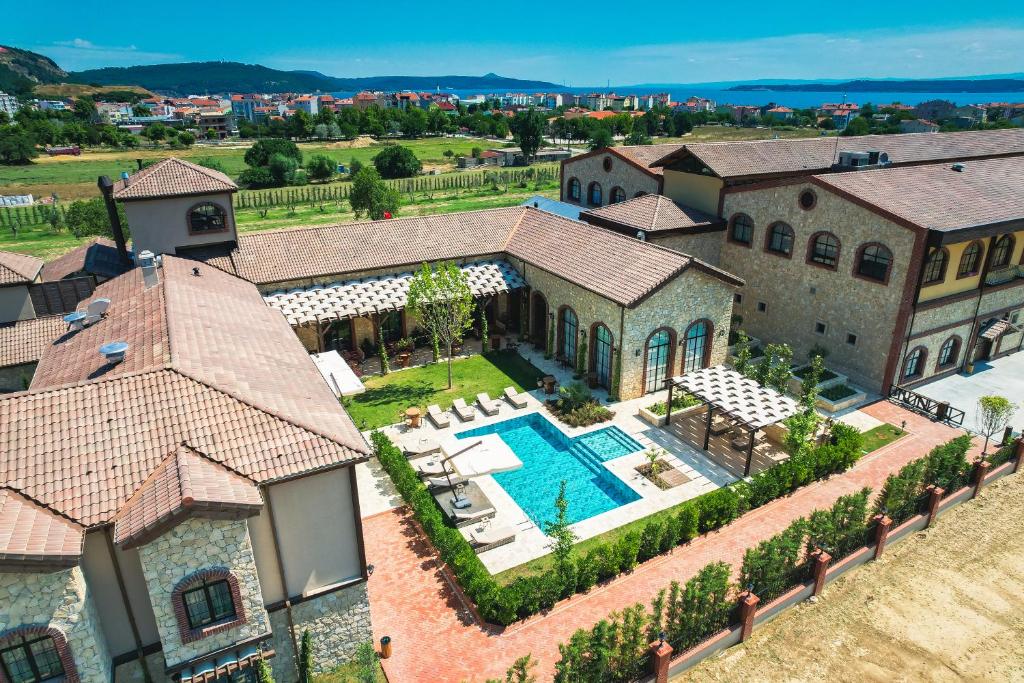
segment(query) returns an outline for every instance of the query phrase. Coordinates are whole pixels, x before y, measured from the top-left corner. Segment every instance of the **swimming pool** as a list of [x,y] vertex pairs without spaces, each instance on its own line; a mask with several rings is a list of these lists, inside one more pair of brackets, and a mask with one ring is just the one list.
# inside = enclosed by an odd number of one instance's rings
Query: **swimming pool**
[[543,528],[544,522],[553,520],[560,481],[566,480],[569,522],[575,523],[639,499],[639,495],[600,463],[643,449],[641,445],[619,428],[612,426],[570,438],[538,412],[456,434],[461,439],[496,433],[511,448],[523,463],[523,467],[515,471],[498,473],[493,476],[538,527]]

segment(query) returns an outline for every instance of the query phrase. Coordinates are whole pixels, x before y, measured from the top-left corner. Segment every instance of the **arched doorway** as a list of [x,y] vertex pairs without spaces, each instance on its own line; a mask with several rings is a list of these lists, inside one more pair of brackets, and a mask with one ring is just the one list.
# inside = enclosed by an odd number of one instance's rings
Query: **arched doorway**
[[610,390],[613,343],[613,338],[609,329],[601,323],[596,323],[591,334],[592,342],[591,359],[592,369],[596,376],[596,385]]
[[709,362],[711,342],[712,324],[706,320],[697,320],[687,328],[684,338],[684,357],[682,371],[685,373],[707,367]]
[[545,297],[539,292],[533,292],[532,310],[529,328],[531,334],[531,338],[534,344],[541,348],[546,348],[548,316],[548,306]]
[[662,389],[672,366],[672,357],[675,334],[670,328],[660,328],[651,334],[647,341],[646,348],[644,379],[644,393],[650,393]]
[[558,353],[568,364],[573,365],[576,359],[578,332],[578,318],[573,309],[568,306],[563,306],[559,312],[558,345]]

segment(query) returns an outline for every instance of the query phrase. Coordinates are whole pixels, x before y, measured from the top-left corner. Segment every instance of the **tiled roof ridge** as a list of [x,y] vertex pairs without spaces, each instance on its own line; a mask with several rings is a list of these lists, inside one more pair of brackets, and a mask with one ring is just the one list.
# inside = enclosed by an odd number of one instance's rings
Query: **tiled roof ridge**
[[7,490],[22,498],[30,503],[67,521],[84,530],[86,527],[82,523],[59,510],[39,500],[18,487],[8,483],[0,483],[0,492]]
[[[217,176],[225,174],[220,174],[214,170],[178,157],[171,156],[164,161],[175,161],[183,164],[196,171],[201,173],[209,178],[218,182],[223,182],[223,178]],[[156,166],[157,164],[152,165]]]
[[[532,208],[528,206],[519,206],[522,210],[511,228],[507,233],[502,243],[502,254],[504,257],[511,256],[511,253],[508,251],[509,245],[515,234],[528,214],[528,210]],[[536,209],[535,210],[540,211],[540,209]]]
[[268,415],[273,418],[297,428],[307,431],[317,436],[346,449],[369,456],[368,449],[365,445],[358,447],[344,443],[336,438],[328,435],[318,428],[300,422],[290,417],[285,416],[265,406],[260,405],[248,398],[243,397],[233,392],[196,376],[187,371],[172,365],[168,370],[220,393],[253,409]]
[[[157,477],[163,468],[169,465],[172,458],[175,459],[175,468],[180,470],[176,461],[181,445],[178,445],[158,462],[130,495],[118,507],[115,513],[109,517],[107,521],[95,526],[113,525],[120,519],[123,514],[130,510],[136,499],[145,491],[152,480]],[[180,483],[180,475],[176,478]]]
[[[14,257],[15,264],[7,263],[0,261],[0,271],[6,270],[18,277],[30,282],[38,276],[45,264],[44,260],[32,255],[9,251],[0,251],[0,256],[7,254]],[[31,269],[23,271],[22,267]]]
[[658,218],[664,197],[663,195],[658,194],[655,203],[654,211],[652,217],[652,221],[651,225],[656,226],[658,222]]
[[230,473],[238,476],[249,481],[255,486],[259,486],[259,482],[253,478],[237,470],[226,463],[216,459],[198,448],[192,445],[187,441],[183,441],[179,446],[189,451],[198,457],[202,458],[226,470]]
[[72,389],[90,387],[108,382],[119,381],[144,375],[159,373],[174,369],[170,364],[166,363],[159,366],[146,368],[120,374],[106,375],[95,379],[77,380],[57,385],[51,385],[36,389],[30,388],[23,391],[0,394],[0,403],[8,400],[32,396],[41,396],[46,394],[63,392]]

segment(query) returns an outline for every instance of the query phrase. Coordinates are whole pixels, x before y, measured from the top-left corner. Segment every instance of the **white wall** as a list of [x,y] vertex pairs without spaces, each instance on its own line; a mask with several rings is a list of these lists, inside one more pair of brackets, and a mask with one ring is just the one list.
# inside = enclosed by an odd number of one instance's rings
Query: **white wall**
[[25,284],[16,286],[0,287],[0,323],[36,318],[36,315],[29,294],[29,289]]
[[[167,253],[174,254],[177,248],[219,243],[236,239],[236,229],[230,192],[198,196],[177,197],[140,201],[123,202],[132,238],[133,251],[137,254],[147,249],[156,254]],[[188,225],[188,214],[191,208],[203,202],[214,202],[226,211],[228,230],[209,234],[190,235]]]

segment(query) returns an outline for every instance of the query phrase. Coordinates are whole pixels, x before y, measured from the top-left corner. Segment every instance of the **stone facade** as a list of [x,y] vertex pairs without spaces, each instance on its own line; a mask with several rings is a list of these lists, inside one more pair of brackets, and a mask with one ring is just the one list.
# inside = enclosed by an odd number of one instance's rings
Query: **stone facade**
[[693,256],[705,262],[716,266],[720,264],[724,233],[718,231],[693,234],[670,233],[663,235],[656,233],[648,233],[647,237],[648,241],[654,244]]
[[26,390],[34,374],[37,363],[34,362],[26,364],[0,367],[0,393],[22,391]]
[[[626,200],[635,197],[638,193],[655,194],[659,193],[661,185],[659,176],[652,175],[632,164],[613,154],[606,152],[567,161],[563,164],[561,178],[561,200],[566,202],[588,207],[599,206],[590,202],[587,193],[591,182],[599,183],[602,189],[601,206],[611,203],[611,193],[613,188],[622,187]],[[579,201],[572,199],[569,190],[569,183],[572,178],[579,179],[581,187],[581,195]],[[609,170],[604,169],[606,160],[611,161]]]
[[[725,194],[723,215],[726,219],[742,211],[754,219],[754,234],[750,248],[725,239],[720,266],[747,281],[735,310],[743,319],[741,329],[767,342],[784,342],[793,347],[795,360],[801,360],[817,344],[829,350],[828,365],[849,376],[854,383],[872,391],[879,391],[885,382],[885,371],[906,280],[917,275],[909,272],[914,246],[914,233],[809,182]],[[894,255],[887,285],[853,275],[859,246],[871,242],[882,242]],[[837,267],[833,270],[806,263],[810,237],[818,231],[830,231],[841,240]],[[779,256],[765,250],[767,228],[776,221],[784,221],[795,231],[791,258]],[[797,201],[801,191],[808,189],[815,191],[818,200],[813,208],[805,211]],[[766,303],[767,311],[758,311],[758,302]],[[855,343],[850,344],[848,335],[855,335]],[[823,334],[818,328],[819,323],[825,326]]]
[[[264,605],[246,521],[191,518],[140,548],[140,557],[160,635],[165,660],[170,667],[250,638],[269,633],[270,624]],[[182,642],[179,621],[172,596],[178,583],[196,573],[213,568],[225,568],[237,579],[242,603],[235,606],[245,611],[245,622],[189,643]]]
[[80,567],[53,572],[16,573],[0,572],[0,640],[4,633],[24,627],[34,627],[54,629],[63,635],[81,683],[108,683],[111,679],[111,658],[102,635],[92,597]]
[[370,617],[370,609],[366,581],[304,601],[292,607],[292,617],[295,627],[295,640],[290,636],[286,609],[280,609],[270,613],[270,621],[273,627],[273,648],[277,654],[271,661],[275,680],[284,683],[294,681],[297,676],[297,659],[294,643],[300,642],[303,631],[308,629],[311,634],[315,673],[322,673],[333,669],[349,660],[359,645],[373,640]]

